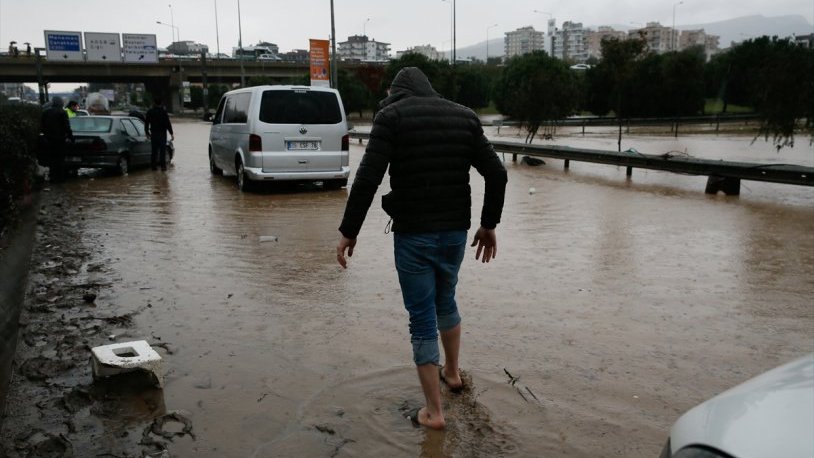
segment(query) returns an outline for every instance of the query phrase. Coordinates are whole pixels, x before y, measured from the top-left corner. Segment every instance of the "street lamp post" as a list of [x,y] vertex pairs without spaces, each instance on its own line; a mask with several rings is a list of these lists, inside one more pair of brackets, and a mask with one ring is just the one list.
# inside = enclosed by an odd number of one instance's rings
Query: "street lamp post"
[[367,37],[366,36],[366,25],[370,20],[370,18],[366,18],[364,22],[363,20],[363,36]]
[[[173,5],[169,4],[169,8],[171,17],[171,25],[175,31],[176,30],[177,30],[174,24],[174,16],[172,6]],[[174,34],[173,40],[175,41],[179,41],[180,39],[180,33],[179,29],[176,37]]]
[[495,27],[499,24],[494,24],[486,28],[486,63],[488,66],[489,52],[489,30]]
[[683,0],[673,4],[672,30],[671,31],[671,51],[675,51],[676,47],[676,43],[675,42],[676,38],[675,21],[676,7],[683,4]]
[[241,87],[245,87],[245,72],[243,60],[242,37],[241,13],[240,10],[240,0],[237,0],[238,14],[239,32],[238,55],[241,71]]
[[173,34],[173,42],[177,41],[176,40],[175,35],[177,30],[179,37],[180,35],[180,31],[178,27],[171,24],[168,24],[160,21],[156,21],[156,24],[163,25],[169,27],[171,27],[171,30]]
[[456,58],[455,27],[455,0],[441,0],[442,2],[446,2],[450,4],[450,11],[451,15],[450,18],[451,22],[451,26],[450,30],[451,32],[450,39],[451,46],[450,53],[450,62],[454,67]]
[[214,10],[215,14],[216,30],[216,38],[217,54],[216,58],[220,60],[219,54],[220,56],[219,37],[218,15],[217,12],[217,0],[214,0]]
[[331,47],[332,45],[331,54],[330,77],[331,88],[338,89],[337,70],[336,40],[335,31],[334,1],[331,0],[330,2],[331,14]]

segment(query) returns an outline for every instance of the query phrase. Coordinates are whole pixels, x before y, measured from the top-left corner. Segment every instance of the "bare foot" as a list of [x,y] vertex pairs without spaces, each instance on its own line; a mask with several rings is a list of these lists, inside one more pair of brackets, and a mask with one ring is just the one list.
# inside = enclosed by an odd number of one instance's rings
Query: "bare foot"
[[460,371],[458,371],[454,374],[450,373],[446,367],[441,367],[440,371],[440,375],[441,379],[452,391],[456,392],[462,390],[463,386],[462,380],[460,376]]
[[422,407],[418,413],[418,423],[421,425],[432,429],[441,430],[445,428],[445,419],[439,415],[431,416],[426,407]]

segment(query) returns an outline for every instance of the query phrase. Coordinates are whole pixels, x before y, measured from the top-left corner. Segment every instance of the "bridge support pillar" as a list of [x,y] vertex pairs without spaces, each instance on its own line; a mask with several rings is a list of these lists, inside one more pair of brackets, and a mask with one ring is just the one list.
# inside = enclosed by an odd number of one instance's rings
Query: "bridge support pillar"
[[727,195],[740,195],[740,178],[725,177],[710,175],[706,184],[705,193],[710,194],[716,194],[720,191],[723,191]]

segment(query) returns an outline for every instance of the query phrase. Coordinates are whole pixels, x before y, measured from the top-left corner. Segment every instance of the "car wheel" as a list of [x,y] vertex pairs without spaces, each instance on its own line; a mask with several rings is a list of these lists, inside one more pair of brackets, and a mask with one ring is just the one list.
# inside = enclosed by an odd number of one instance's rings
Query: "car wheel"
[[244,166],[241,160],[238,158],[236,169],[237,181],[237,185],[240,191],[246,192],[251,190],[252,184],[246,174]]
[[129,158],[125,155],[121,155],[119,158],[117,166],[117,171],[119,175],[126,175],[128,174],[129,166]]
[[223,170],[217,167],[215,164],[211,150],[209,152],[209,163],[210,171],[212,175],[219,176],[223,175]]
[[337,190],[343,187],[347,186],[348,179],[335,179],[333,180],[324,180],[323,185],[324,189],[329,190]]

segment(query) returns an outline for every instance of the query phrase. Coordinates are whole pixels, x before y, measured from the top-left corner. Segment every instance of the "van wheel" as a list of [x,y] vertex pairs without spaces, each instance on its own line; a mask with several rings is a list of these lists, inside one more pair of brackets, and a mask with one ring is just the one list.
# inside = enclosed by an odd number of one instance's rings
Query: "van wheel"
[[252,187],[252,183],[247,176],[242,161],[238,159],[236,169],[237,181],[237,185],[240,191],[245,192],[250,191]]
[[212,175],[219,176],[223,175],[223,170],[217,167],[215,164],[211,150],[209,152],[209,163],[210,171]]
[[129,158],[125,155],[121,155],[118,161],[116,170],[118,174],[123,176],[128,174],[129,166]]
[[337,190],[343,187],[347,186],[348,179],[335,179],[333,180],[324,180],[323,185],[324,189],[329,190]]

